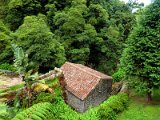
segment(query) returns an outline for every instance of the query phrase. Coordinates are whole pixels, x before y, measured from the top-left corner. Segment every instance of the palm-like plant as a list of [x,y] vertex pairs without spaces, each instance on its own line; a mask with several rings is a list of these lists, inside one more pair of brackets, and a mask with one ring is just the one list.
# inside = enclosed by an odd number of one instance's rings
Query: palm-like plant
[[28,104],[27,104],[29,108],[30,104],[31,90],[31,83],[34,79],[34,78],[38,77],[38,74],[37,73],[33,75],[31,75],[33,70],[28,70],[27,67],[29,66],[28,61],[28,54],[24,53],[23,49],[22,48],[17,46],[18,45],[12,44],[12,51],[13,49],[15,59],[14,60],[14,65],[18,74],[23,77],[22,78],[22,79],[25,83],[27,90]]
[[14,60],[14,66],[15,66],[18,73],[23,76],[25,75],[27,66],[28,66],[28,54],[25,54],[22,48],[17,46],[18,45],[12,44],[12,51],[13,49],[15,59]]
[[17,46],[18,45],[12,44],[12,51],[13,49],[15,59],[14,60],[14,65],[16,69],[18,74],[21,76],[22,76],[22,78],[25,83],[27,91],[27,97],[28,101],[27,104],[28,108],[30,106],[32,93],[31,91],[34,91],[39,90],[37,91],[43,90],[41,91],[46,90],[50,92],[53,93],[53,90],[47,85],[40,83],[39,82],[37,79],[39,77],[37,72],[33,74],[33,70],[31,69],[29,69],[28,56],[29,55],[25,53],[22,48]]

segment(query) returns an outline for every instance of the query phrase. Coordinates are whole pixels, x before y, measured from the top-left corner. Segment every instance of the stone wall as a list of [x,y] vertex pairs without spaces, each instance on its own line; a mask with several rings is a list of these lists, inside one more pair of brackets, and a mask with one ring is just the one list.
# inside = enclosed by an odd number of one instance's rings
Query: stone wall
[[77,111],[83,113],[81,112],[85,112],[90,106],[94,106],[98,105],[102,102],[107,99],[111,92],[112,82],[111,80],[101,80],[94,90],[92,91],[91,92],[88,96],[88,97],[83,100],[83,101],[71,93],[72,92],[67,91],[67,103]]
[[90,106],[94,106],[98,105],[102,102],[107,99],[111,92],[112,82],[111,80],[101,80],[94,90],[93,90],[85,100],[84,107],[85,108],[84,111],[88,109]]
[[77,111],[81,113],[84,112],[85,108],[84,110],[84,101],[83,101],[71,93],[72,92],[67,91],[66,94],[67,92],[67,103],[73,108]]

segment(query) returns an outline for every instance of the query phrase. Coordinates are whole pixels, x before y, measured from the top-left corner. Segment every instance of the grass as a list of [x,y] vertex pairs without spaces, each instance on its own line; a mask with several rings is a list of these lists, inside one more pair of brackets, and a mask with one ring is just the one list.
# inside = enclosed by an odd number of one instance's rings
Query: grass
[[117,120],[160,120],[160,90],[155,90],[154,93],[154,97],[153,95],[154,102],[153,100],[152,104],[147,104],[146,102],[146,98],[143,96],[138,95],[136,96],[131,97],[130,105],[127,111],[126,109],[122,114],[117,117]]
[[160,120],[160,105],[155,105],[157,106],[153,105],[145,105],[138,103],[134,102],[136,101],[131,101],[130,107],[119,116],[117,120]]

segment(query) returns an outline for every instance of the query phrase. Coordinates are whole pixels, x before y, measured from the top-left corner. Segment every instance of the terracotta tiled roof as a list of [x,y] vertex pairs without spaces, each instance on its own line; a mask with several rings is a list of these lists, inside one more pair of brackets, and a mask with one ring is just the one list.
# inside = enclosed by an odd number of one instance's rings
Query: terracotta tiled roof
[[80,64],[76,64],[68,62],[67,62],[61,67],[61,71],[62,70],[64,74],[64,78],[65,80],[67,85],[66,89],[82,100],[84,100],[93,89],[94,89],[101,79],[109,80],[113,79],[111,77],[99,72],[88,67],[84,66]]

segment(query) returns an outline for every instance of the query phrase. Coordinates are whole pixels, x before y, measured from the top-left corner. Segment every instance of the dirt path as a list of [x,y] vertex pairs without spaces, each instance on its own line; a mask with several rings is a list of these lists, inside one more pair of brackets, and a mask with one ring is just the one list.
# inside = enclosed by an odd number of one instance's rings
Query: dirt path
[[0,89],[2,89],[13,86],[17,84],[23,83],[22,82],[22,78],[18,76],[12,76],[0,75]]

